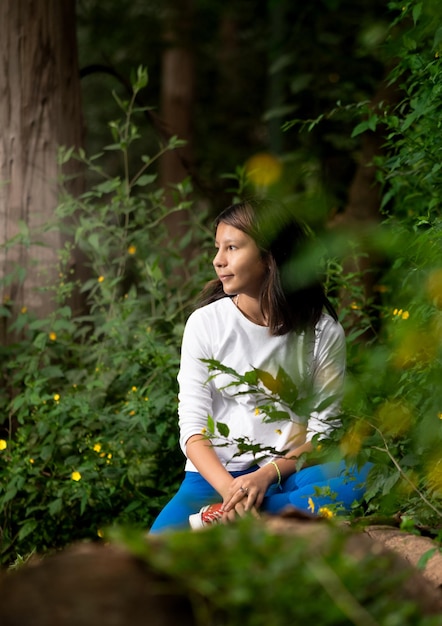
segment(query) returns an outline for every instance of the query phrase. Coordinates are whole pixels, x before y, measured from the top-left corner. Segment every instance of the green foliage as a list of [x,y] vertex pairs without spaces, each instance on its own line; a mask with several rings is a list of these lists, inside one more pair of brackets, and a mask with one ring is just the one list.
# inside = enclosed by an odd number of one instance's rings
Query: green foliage
[[[144,156],[133,173],[129,156],[140,135],[132,115],[140,113],[134,101],[115,98],[124,118],[111,124],[112,142],[103,153],[121,159],[121,176],[111,176],[100,165],[103,154],[91,157],[68,150],[61,153],[61,162],[75,157],[87,166],[88,190],[78,199],[65,195],[58,209],[58,223],[85,257],[89,274],[79,285],[72,279],[70,244],[60,251],[60,282],[46,287],[48,297],[55,298],[58,306],[48,319],[35,319],[24,309],[9,327],[17,336],[15,344],[0,349],[1,373],[0,406],[9,426],[0,440],[0,520],[3,560],[65,544],[76,538],[93,537],[110,521],[129,521],[145,528],[179,481],[181,464],[176,423],[176,376],[182,327],[193,298],[207,276],[205,215],[195,215],[187,199],[190,186],[186,181],[175,189],[174,210],[189,210],[188,236],[175,242],[167,241],[163,222],[167,213],[164,190],[157,187],[155,165],[159,155],[180,144],[176,137],[152,156]],[[335,107],[347,120],[353,115],[353,136],[347,142],[354,149],[362,133],[383,132],[386,154],[375,161],[383,190],[383,223],[369,232],[340,235],[328,233],[322,242],[330,258],[327,275],[328,292],[338,305],[345,298],[339,314],[347,332],[349,359],[343,426],[327,444],[335,453],[356,462],[374,461],[364,505],[357,513],[403,515],[415,525],[440,526],[442,503],[442,353],[442,279],[440,186],[441,38],[438,2],[389,3],[394,16],[390,45],[397,59],[391,77],[403,94],[399,105],[366,106],[366,92],[356,104]],[[271,399],[260,407],[270,419],[281,417],[272,413],[274,396],[298,403],[297,390],[264,372],[252,370],[238,384],[266,386]],[[287,158],[311,187],[289,199],[307,209],[331,196],[318,190],[320,178],[315,164],[306,173],[302,147]],[[306,123],[310,132],[326,125],[330,142],[339,142],[322,105]],[[71,297],[79,287],[88,304],[86,313],[79,315],[71,309]],[[181,254],[191,239],[202,251],[183,266]],[[5,245],[27,244],[35,235],[23,225],[17,239]],[[294,94],[298,94],[311,78],[295,75]],[[147,75],[140,71],[135,78],[135,93],[146,85]],[[16,268],[4,281],[24,280],[24,268]],[[227,429],[209,422],[209,430],[228,437]],[[241,441],[243,449],[261,452],[256,442]],[[240,191],[245,187],[245,169],[237,167]],[[369,253],[381,261],[375,269],[366,266]],[[375,289],[367,294],[363,279],[368,276]],[[10,307],[4,302],[0,314],[10,320]],[[354,261],[352,271],[344,271],[346,257]],[[342,3],[326,2],[327,9],[334,10]]]
[[384,190],[382,206],[384,222],[378,234],[377,245],[388,267],[379,280],[382,290],[379,313],[381,320],[379,335],[373,346],[354,361],[354,368],[358,381],[351,393],[352,410],[358,415],[365,415],[363,427],[359,422],[354,429],[356,439],[362,437],[364,447],[371,449],[377,464],[367,496],[370,510],[408,513],[419,523],[430,523],[439,527],[442,516],[442,468],[439,460],[442,443],[442,399],[440,383],[442,376],[442,219],[439,189],[441,184],[440,153],[442,146],[440,127],[442,67],[439,60],[441,7],[438,3],[407,2],[390,6],[400,10],[400,29],[393,42],[400,58],[390,76],[404,95],[396,107],[383,102],[371,115],[371,128],[381,128],[386,140],[386,155],[375,160]]
[[[440,48],[441,44],[440,20],[442,12],[439,2],[389,3],[393,18],[387,47],[396,60],[389,79],[401,96],[399,103],[381,102],[375,105],[361,103],[344,107],[340,103],[329,113],[301,123],[301,130],[320,127],[327,116],[354,117],[353,138],[376,131],[385,138],[384,154],[375,158],[378,178],[383,188],[382,224],[362,232],[347,233],[347,242],[340,236],[329,235],[326,244],[333,260],[329,263],[328,284],[331,295],[338,294],[337,304],[347,333],[349,353],[349,370],[344,419],[347,432],[338,444],[341,453],[360,462],[370,460],[375,462],[366,496],[366,512],[394,515],[399,512],[411,518],[418,525],[440,526],[442,515],[442,467],[440,459],[442,444],[442,275],[442,221],[440,197],[441,176],[440,157],[442,142],[440,130],[442,105]],[[353,269],[345,272],[349,259]]]
[[274,534],[265,529],[264,525],[250,517],[228,526],[217,525],[203,532],[178,532],[164,536],[160,541],[148,541],[138,533],[125,529],[110,529],[108,538],[122,545],[162,577],[166,576],[170,584],[190,599],[196,623],[236,626],[246,623],[251,626],[284,625],[294,623],[320,624],[326,626],[366,625],[383,624],[391,626],[437,626],[440,616],[424,615],[417,599],[410,597],[410,572],[393,565],[392,555],[364,550],[359,541],[357,550],[352,549],[347,535],[333,526],[311,529],[312,535]]
[[[1,561],[9,561],[15,553],[24,554],[65,545],[75,539],[96,538],[102,526],[117,520],[135,523],[146,529],[180,480],[183,460],[178,444],[177,419],[177,375],[182,329],[194,296],[204,282],[208,264],[204,252],[183,267],[183,251],[191,235],[203,251],[207,233],[186,197],[191,188],[186,182],[175,189],[174,211],[188,210],[188,237],[175,241],[168,236],[163,219],[172,212],[165,203],[165,191],[156,185],[153,165],[160,155],[180,144],[175,137],[152,157],[143,157],[137,172],[130,171],[128,154],[140,134],[132,119],[136,94],[147,82],[147,73],[141,68],[135,78],[133,99],[119,102],[123,118],[110,124],[113,143],[104,149],[121,158],[123,175],[111,178],[100,166],[100,155],[91,157],[65,149],[61,154],[61,164],[74,157],[86,165],[91,185],[78,199],[65,194],[60,202],[54,224],[45,227],[62,227],[70,244],[60,251],[59,284],[45,286],[46,293],[56,304],[54,311],[47,319],[35,319],[25,308],[9,326],[17,341],[0,349],[2,392],[0,398],[2,414],[9,417],[0,440],[0,511]],[[80,284],[74,280],[71,267],[73,251],[80,249],[89,275]],[[87,303],[85,312],[73,312],[70,297],[79,290]]]

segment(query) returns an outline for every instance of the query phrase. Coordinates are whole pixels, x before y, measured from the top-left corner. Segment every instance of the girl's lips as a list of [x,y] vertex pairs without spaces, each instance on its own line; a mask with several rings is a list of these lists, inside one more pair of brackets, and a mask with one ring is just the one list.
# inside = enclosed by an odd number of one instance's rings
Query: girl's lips
[[219,279],[222,281],[224,281],[233,277],[233,275],[219,275]]

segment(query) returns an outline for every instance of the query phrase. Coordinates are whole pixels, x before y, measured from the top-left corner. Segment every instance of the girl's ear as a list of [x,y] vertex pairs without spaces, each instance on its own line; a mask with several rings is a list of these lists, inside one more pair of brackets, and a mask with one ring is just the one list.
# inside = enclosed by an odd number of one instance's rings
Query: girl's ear
[[261,250],[261,256],[263,263],[265,263],[267,267],[268,270],[270,270],[273,258],[271,253],[267,250]]

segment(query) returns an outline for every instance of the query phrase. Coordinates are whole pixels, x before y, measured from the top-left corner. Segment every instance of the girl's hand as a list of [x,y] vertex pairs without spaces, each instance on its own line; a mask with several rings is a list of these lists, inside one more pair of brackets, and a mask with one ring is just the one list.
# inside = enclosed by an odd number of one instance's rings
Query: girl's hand
[[[265,466],[249,474],[239,477],[233,479],[223,500],[223,509],[226,514],[235,511],[240,515],[253,509],[258,510],[262,503],[267,490],[274,478],[273,472],[266,466]],[[231,516],[227,514],[227,518],[230,520]]]
[[256,518],[259,519],[259,514],[255,506],[251,506],[250,510],[246,510],[245,505],[245,498],[237,503],[234,507],[230,508],[228,512],[224,512],[222,519],[221,518],[222,523],[226,524],[234,521],[238,516],[242,517],[249,512]]

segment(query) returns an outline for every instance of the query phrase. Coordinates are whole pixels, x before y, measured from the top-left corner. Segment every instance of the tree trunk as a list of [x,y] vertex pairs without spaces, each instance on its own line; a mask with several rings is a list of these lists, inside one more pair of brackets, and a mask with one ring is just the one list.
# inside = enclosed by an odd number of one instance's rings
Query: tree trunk
[[[193,0],[183,0],[179,3],[169,2],[165,19],[164,48],[162,58],[161,117],[169,134],[187,142],[185,147],[167,153],[162,157],[160,165],[160,177],[161,185],[166,188],[183,181],[189,174],[192,157],[192,123],[195,76],[194,57],[192,48],[191,35],[193,8]],[[187,229],[185,211],[169,215],[166,221],[170,236],[175,239],[183,236]],[[173,194],[167,193],[167,202],[169,206],[173,207]]]
[[[363,308],[370,311],[373,303],[379,295],[375,291],[379,273],[384,261],[370,243],[370,238],[373,228],[381,222],[381,216],[379,210],[382,197],[382,190],[376,179],[376,167],[373,162],[376,156],[382,154],[383,146],[385,139],[382,132],[366,131],[361,137],[361,145],[359,159],[353,179],[349,189],[348,201],[344,211],[333,219],[329,225],[348,233],[349,238],[358,241],[357,250],[358,255],[347,257],[343,262],[344,273],[359,273],[358,285],[363,293],[363,302],[352,302],[352,296],[346,290],[342,290],[339,296],[341,304],[351,310],[354,306]],[[380,102],[388,102],[391,106],[399,100],[400,92],[397,85],[383,81],[371,101],[370,107],[375,109]],[[359,337],[359,341],[363,342],[372,337],[374,328]],[[353,318],[357,319],[357,312]],[[350,314],[348,318],[352,323]]]
[[[57,154],[59,146],[80,146],[83,132],[76,38],[75,0],[4,0],[0,5],[0,55],[2,70],[0,77],[0,123],[2,131],[0,137],[0,286],[3,304],[10,308],[12,317],[24,307],[41,317],[53,310],[54,303],[50,293],[38,291],[44,285],[54,285],[58,279],[58,249],[63,246],[62,236],[58,229],[43,233],[40,228],[53,217],[59,194]],[[24,230],[28,230],[30,239],[12,247],[3,247],[6,243]],[[9,319],[3,316],[0,343],[7,341]],[[20,279],[19,268],[25,268],[26,276],[24,280]]]

